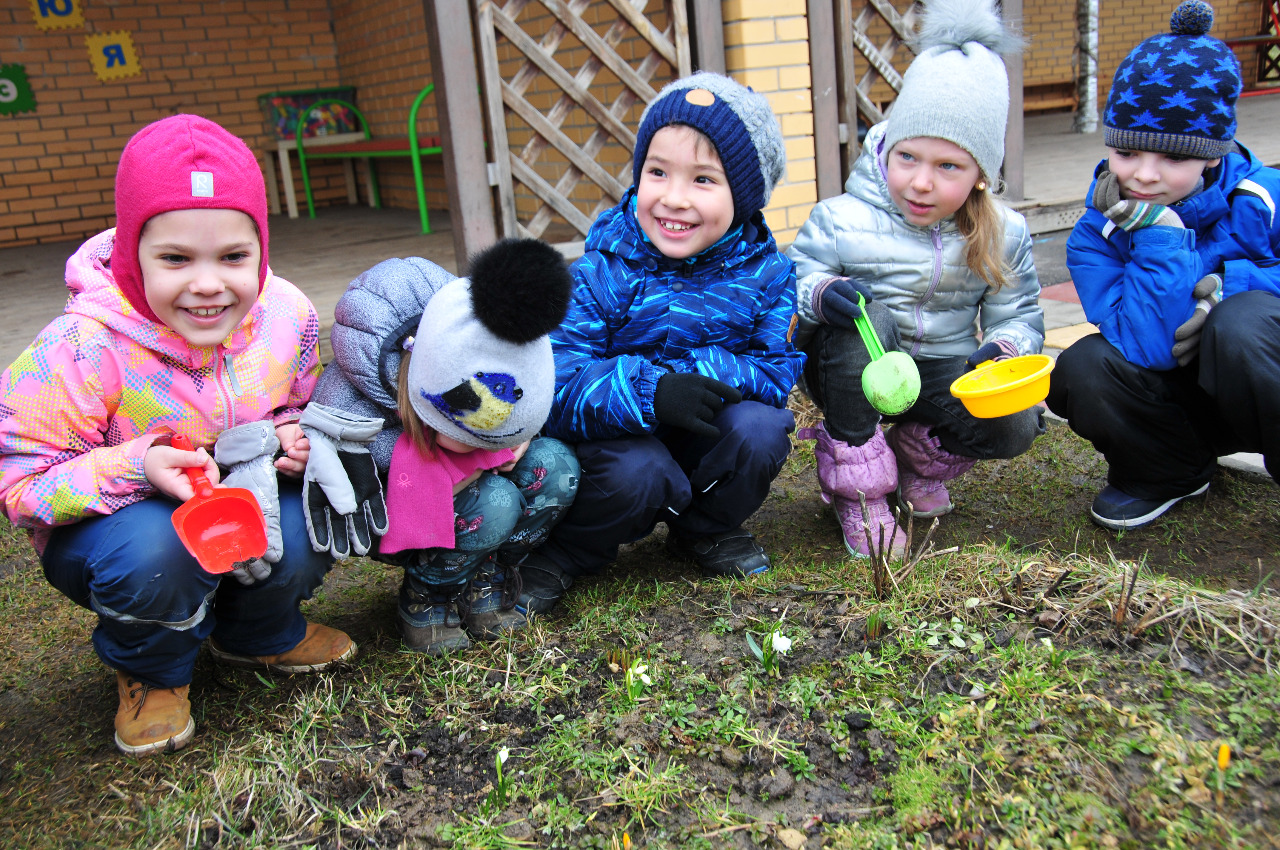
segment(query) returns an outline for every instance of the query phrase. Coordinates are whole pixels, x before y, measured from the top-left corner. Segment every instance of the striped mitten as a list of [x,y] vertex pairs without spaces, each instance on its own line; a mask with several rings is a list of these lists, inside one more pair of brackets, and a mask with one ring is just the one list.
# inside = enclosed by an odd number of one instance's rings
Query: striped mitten
[[1175,211],[1166,206],[1121,198],[1119,182],[1113,173],[1108,171],[1098,177],[1093,197],[1093,205],[1116,225],[1128,232],[1151,226],[1161,226],[1183,228],[1183,223]]

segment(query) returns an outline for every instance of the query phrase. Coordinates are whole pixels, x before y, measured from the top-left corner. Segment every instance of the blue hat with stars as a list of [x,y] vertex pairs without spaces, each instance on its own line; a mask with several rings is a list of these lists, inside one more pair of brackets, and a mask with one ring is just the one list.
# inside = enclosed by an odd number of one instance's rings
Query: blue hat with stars
[[1117,69],[1104,116],[1104,145],[1114,148],[1139,150],[1204,159],[1219,158],[1232,149],[1236,129],[1235,104],[1242,88],[1240,64],[1228,46],[1207,34],[1213,23],[1213,8],[1202,0],[1184,0],[1171,15],[1169,33],[1150,37],[1132,50]]

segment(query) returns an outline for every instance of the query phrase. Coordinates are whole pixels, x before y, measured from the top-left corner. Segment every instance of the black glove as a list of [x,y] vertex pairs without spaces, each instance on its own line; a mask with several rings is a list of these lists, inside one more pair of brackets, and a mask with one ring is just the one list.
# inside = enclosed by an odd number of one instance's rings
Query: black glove
[[1181,366],[1186,366],[1197,356],[1200,343],[1201,331],[1211,309],[1221,300],[1223,281],[1219,274],[1210,274],[1201,279],[1196,285],[1192,294],[1196,300],[1194,312],[1190,318],[1176,329],[1174,336],[1176,341],[1171,352]]
[[710,422],[726,403],[736,403],[742,400],[742,393],[737,389],[714,379],[695,373],[669,373],[659,378],[654,395],[654,415],[660,423],[687,430],[694,434],[715,438],[721,434]]
[[966,359],[966,373],[972,371],[985,362],[1010,358],[1008,352],[994,341],[985,343]]
[[862,313],[862,309],[859,305],[859,295],[868,303],[873,300],[870,288],[847,277],[837,277],[826,280],[817,286],[813,298],[813,305],[815,314],[821,323],[852,330],[855,321]]
[[306,522],[313,549],[318,552],[329,551],[337,559],[366,554],[373,544],[373,535],[384,535],[388,528],[387,512],[380,479],[367,446],[382,429],[383,419],[355,417],[339,409],[312,402],[305,409],[299,423],[310,442],[310,454],[303,478],[303,497]]

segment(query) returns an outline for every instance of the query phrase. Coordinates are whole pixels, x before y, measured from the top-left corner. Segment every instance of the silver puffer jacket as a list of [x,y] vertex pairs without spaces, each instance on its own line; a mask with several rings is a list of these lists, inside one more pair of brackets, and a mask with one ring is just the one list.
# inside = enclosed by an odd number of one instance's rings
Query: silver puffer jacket
[[788,252],[797,265],[797,307],[800,320],[794,343],[803,348],[818,325],[811,299],[814,288],[826,278],[845,275],[869,286],[876,301],[893,311],[905,351],[918,360],[970,355],[979,346],[977,331],[981,329],[984,341],[1010,340],[1021,354],[1040,353],[1044,340],[1044,318],[1038,302],[1040,286],[1033,263],[1031,238],[1024,216],[1004,208],[1009,279],[999,290],[991,290],[965,263],[965,241],[951,218],[925,229],[908,224],[888,193],[880,147],[885,127],[882,123],[868,131],[862,153],[845,185],[845,194],[817,203]]

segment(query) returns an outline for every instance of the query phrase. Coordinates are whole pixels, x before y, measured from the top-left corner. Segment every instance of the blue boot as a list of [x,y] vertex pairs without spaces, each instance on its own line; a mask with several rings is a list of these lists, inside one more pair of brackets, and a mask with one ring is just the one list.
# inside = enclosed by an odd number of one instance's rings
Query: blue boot
[[482,565],[470,582],[464,604],[461,610],[463,624],[472,637],[481,640],[490,640],[516,630],[524,628],[527,624],[527,611],[518,603],[522,592],[520,571],[516,568],[498,564],[491,555]]
[[463,616],[460,609],[465,608],[468,585],[432,585],[421,582],[406,574],[399,593],[399,613],[400,629],[405,646],[411,651],[436,655],[467,648],[470,641],[463,627]]

